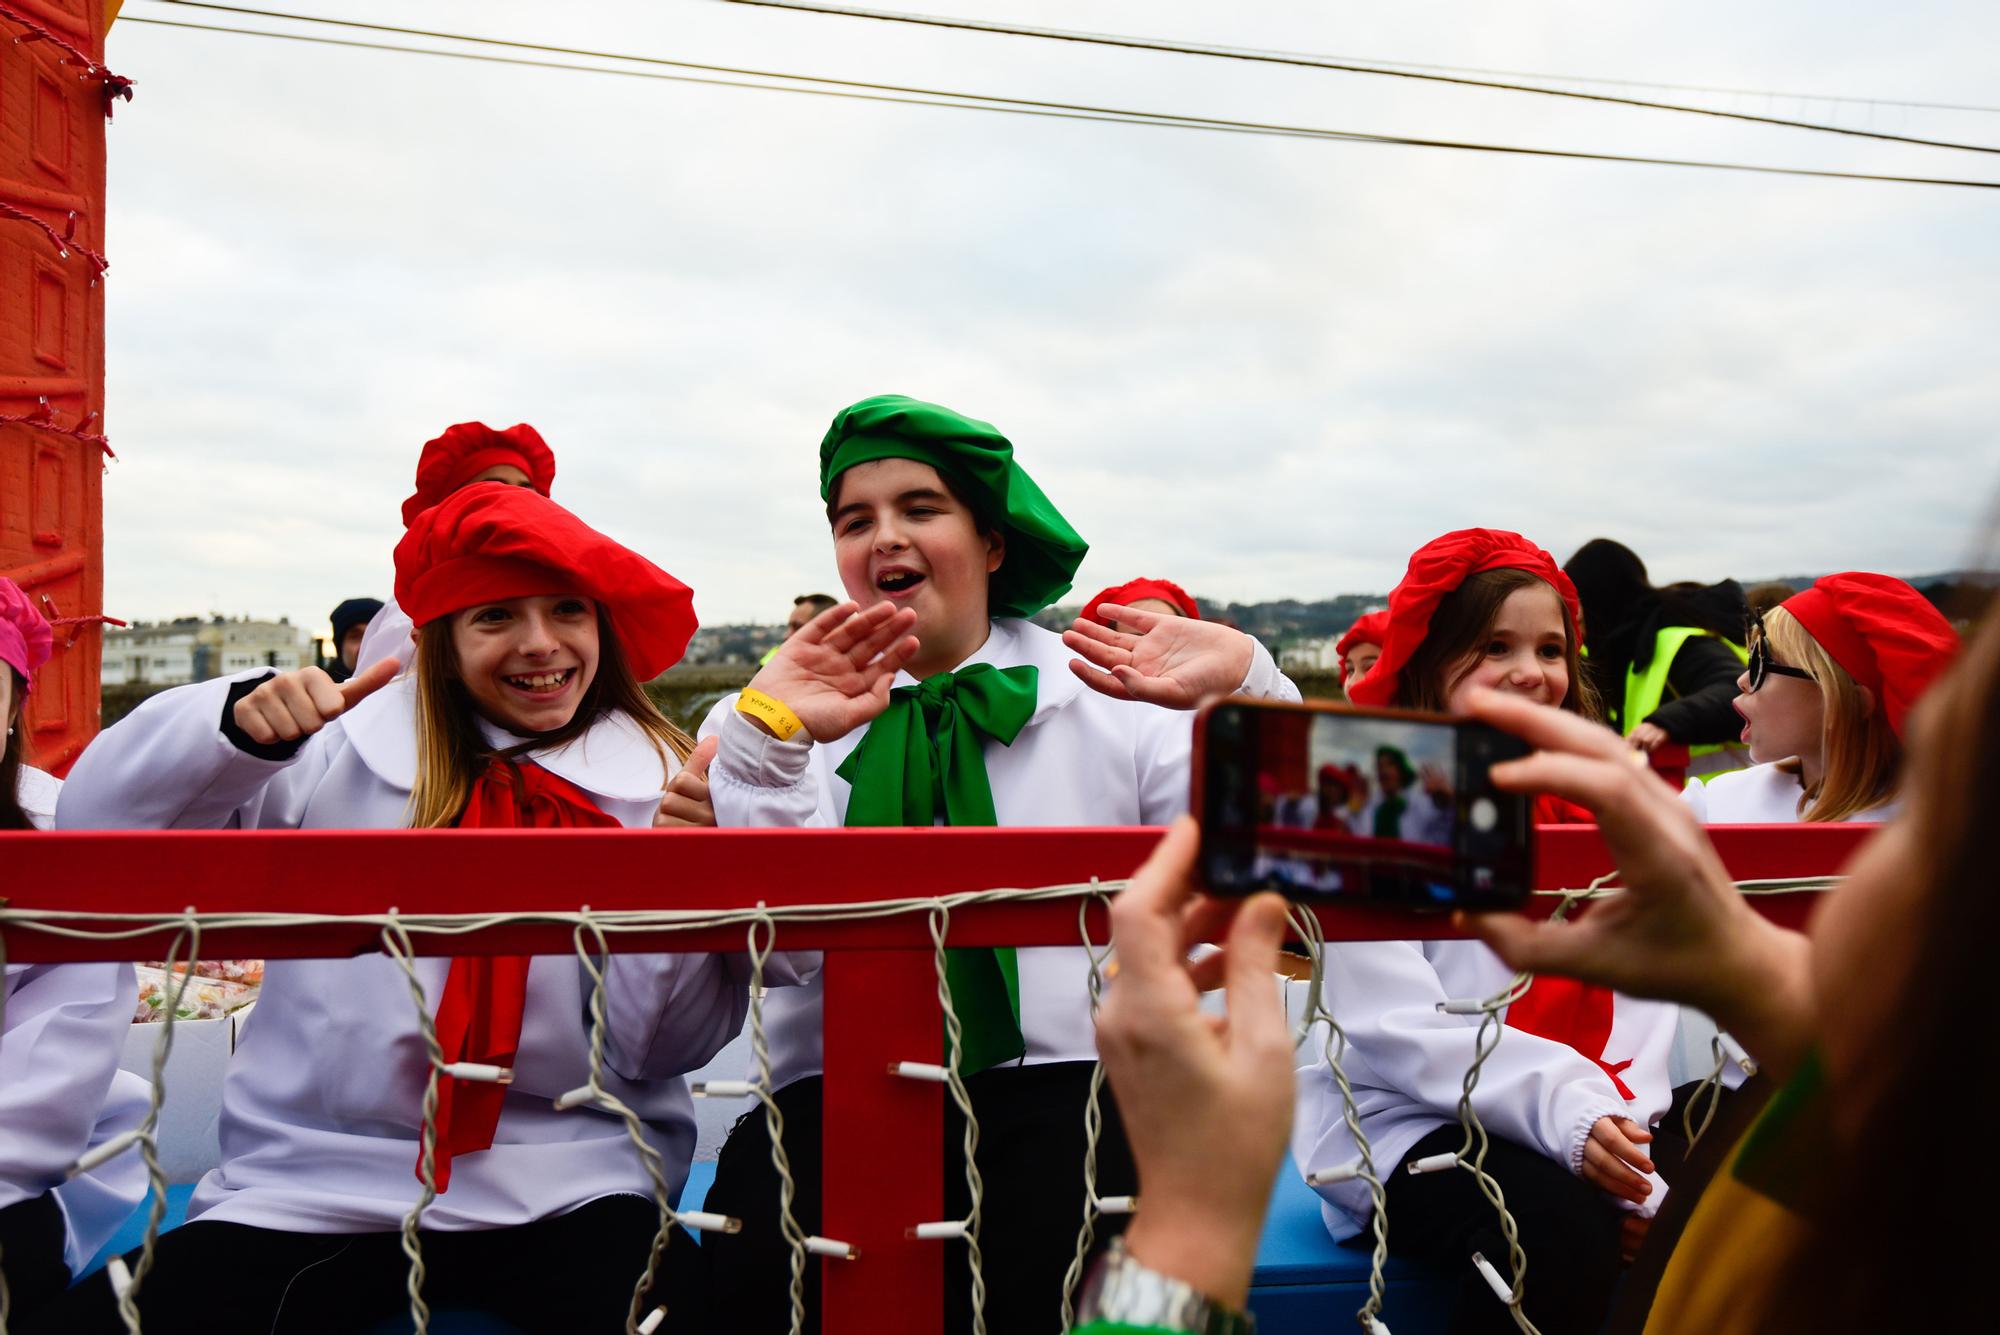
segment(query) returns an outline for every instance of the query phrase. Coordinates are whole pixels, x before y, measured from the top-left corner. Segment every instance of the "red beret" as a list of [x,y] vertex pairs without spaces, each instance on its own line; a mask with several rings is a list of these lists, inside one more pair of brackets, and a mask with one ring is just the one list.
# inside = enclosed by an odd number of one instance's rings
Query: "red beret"
[[1169,581],[1141,577],[1122,585],[1103,589],[1083,607],[1081,617],[1107,627],[1111,625],[1110,620],[1100,615],[1099,610],[1103,604],[1126,605],[1145,599],[1158,599],[1174,604],[1186,618],[1200,620],[1201,614],[1198,604],[1183,588]]
[[474,604],[534,596],[580,593],[604,605],[635,677],[644,682],[678,662],[697,626],[690,588],[649,561],[589,527],[554,502],[526,489],[491,482],[461,489],[420,514],[395,548],[395,596],[417,627]]
[[1903,580],[1866,572],[1846,572],[1827,576],[1781,604],[1848,675],[1875,695],[1894,734],[1901,739],[1907,714],[1924,691],[1945,671],[1961,642],[1954,628],[1929,601]]
[[1372,644],[1380,647],[1384,642],[1389,622],[1389,613],[1385,610],[1363,614],[1336,643],[1336,655],[1339,662],[1340,679],[1345,685],[1348,675],[1346,660],[1352,648],[1366,644]]
[[555,473],[555,458],[539,433],[525,423],[500,432],[478,422],[454,424],[424,446],[418,463],[414,494],[403,503],[402,518],[407,529],[420,512],[433,506],[489,468],[504,464],[514,465],[527,474],[536,492],[549,496]]
[[1406,575],[1390,595],[1381,656],[1371,670],[1352,684],[1347,693],[1353,703],[1376,707],[1390,706],[1396,697],[1401,672],[1423,642],[1439,602],[1473,574],[1500,569],[1518,569],[1534,575],[1554,588],[1564,603],[1572,638],[1580,616],[1578,597],[1571,581],[1549,553],[1514,532],[1485,529],[1468,529],[1448,533],[1424,545],[1411,557]]
[[52,650],[52,630],[44,615],[35,607],[27,594],[11,579],[0,577],[0,662],[12,667],[27,685],[24,691],[32,684],[32,674],[49,660]]

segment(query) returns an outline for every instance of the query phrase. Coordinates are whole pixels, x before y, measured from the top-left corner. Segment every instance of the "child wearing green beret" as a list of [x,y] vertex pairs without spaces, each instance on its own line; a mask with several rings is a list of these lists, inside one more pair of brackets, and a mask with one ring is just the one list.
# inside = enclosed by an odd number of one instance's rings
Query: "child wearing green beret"
[[[1188,807],[1192,707],[1208,696],[1238,692],[1296,701],[1298,692],[1254,639],[1221,625],[1121,609],[1115,619],[1134,634],[1084,622],[1060,636],[1025,620],[1066,593],[1088,546],[1016,460],[1011,443],[992,425],[916,399],[880,395],[837,415],[820,448],[820,485],[847,602],[820,615],[785,643],[738,700],[722,702],[702,729],[721,738],[710,790],[723,826],[1097,826],[1165,823]],[[1082,948],[953,949],[946,969],[963,1032],[959,1057],[980,1126],[987,1329],[1019,1335],[1058,1331],[1063,1282],[1084,1208],[1084,1112],[1096,1054]],[[734,1313],[748,1332],[788,1330],[787,1264],[764,1111],[742,1120],[723,1151],[709,1206],[744,1220],[742,1234],[714,1238],[718,1309]],[[808,1233],[818,1230],[821,993],[809,961],[799,961],[806,984],[774,988],[764,1010],[776,1092],[798,1194],[794,1209]],[[1100,1196],[1135,1191],[1129,1149],[1107,1089],[1097,1171]],[[964,1266],[948,1269],[947,1329],[967,1328],[971,1300]],[[808,1267],[810,1323],[816,1329],[817,1267]],[[945,1176],[963,1194],[962,1173]]]

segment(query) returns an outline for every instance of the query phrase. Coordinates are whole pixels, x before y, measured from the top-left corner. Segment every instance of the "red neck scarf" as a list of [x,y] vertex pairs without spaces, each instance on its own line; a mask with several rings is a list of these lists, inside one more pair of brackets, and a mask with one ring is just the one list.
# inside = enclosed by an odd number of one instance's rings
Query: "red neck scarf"
[[[435,1016],[436,1032],[446,1064],[463,1061],[511,1067],[518,1051],[524,1015],[530,957],[520,956],[453,957]],[[600,810],[582,790],[533,763],[516,764],[495,758],[474,786],[458,828],[611,828],[620,823]],[[433,1168],[437,1192],[447,1190],[454,1156],[491,1148],[507,1087],[485,1081],[463,1081],[440,1075]],[[415,1172],[422,1178],[421,1150]]]
[[[1630,1060],[1612,1064],[1602,1059],[1614,1022],[1615,994],[1609,989],[1553,976],[1537,975],[1526,994],[1507,1008],[1505,1022],[1508,1026],[1567,1045],[1602,1068],[1622,1097],[1629,1101],[1637,1097],[1620,1076],[1632,1064]],[[1546,794],[1535,797],[1534,813],[1537,824],[1591,823],[1594,819],[1588,810]]]

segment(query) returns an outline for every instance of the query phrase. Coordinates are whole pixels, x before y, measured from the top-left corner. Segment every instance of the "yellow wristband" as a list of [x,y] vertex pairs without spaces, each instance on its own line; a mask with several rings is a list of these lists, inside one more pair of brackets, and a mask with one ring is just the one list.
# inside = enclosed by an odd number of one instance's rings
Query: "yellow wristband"
[[768,695],[746,687],[740,694],[736,707],[738,711],[746,714],[763,723],[781,741],[789,740],[804,727],[801,720],[783,703]]

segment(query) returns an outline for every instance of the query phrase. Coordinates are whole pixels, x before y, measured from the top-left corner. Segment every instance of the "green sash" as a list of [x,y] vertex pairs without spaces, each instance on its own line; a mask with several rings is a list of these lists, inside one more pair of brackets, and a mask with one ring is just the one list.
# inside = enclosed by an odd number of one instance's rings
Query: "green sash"
[[[889,704],[836,772],[852,786],[845,822],[848,826],[935,826],[994,826],[997,821],[983,750],[987,738],[1009,747],[1035,712],[1039,674],[1033,665],[998,669],[989,664],[977,664],[892,691]],[[961,1070],[968,1074],[1023,1056],[1017,959],[1013,948],[947,950],[946,974],[962,1034]]]

